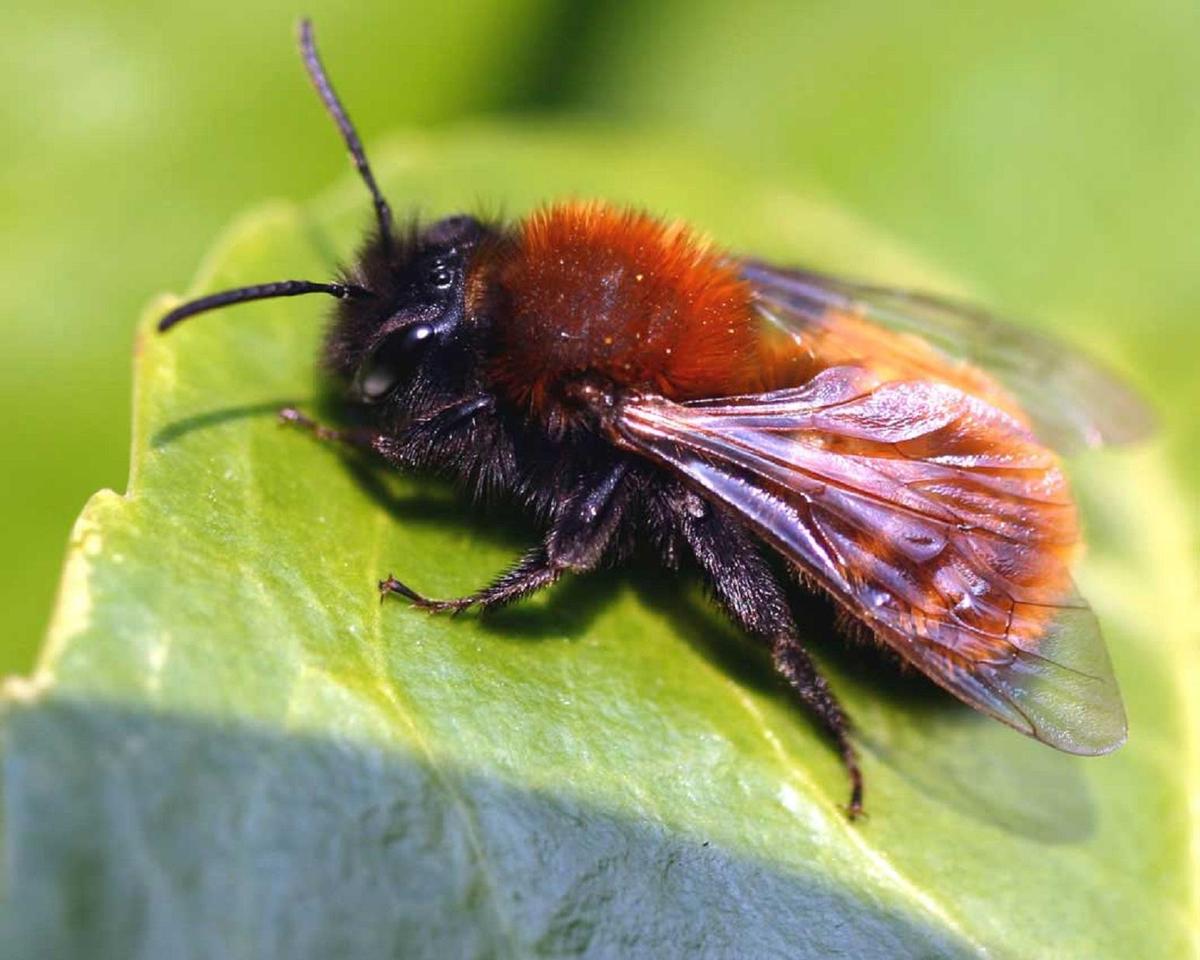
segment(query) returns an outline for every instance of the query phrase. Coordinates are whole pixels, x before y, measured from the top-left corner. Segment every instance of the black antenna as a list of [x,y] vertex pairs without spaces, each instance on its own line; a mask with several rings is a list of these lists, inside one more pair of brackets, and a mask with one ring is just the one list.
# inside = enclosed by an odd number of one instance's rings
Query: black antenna
[[301,20],[299,30],[300,47],[306,69],[317,92],[337,126],[356,167],[373,198],[382,243],[390,259],[392,253],[393,235],[392,213],[376,182],[368,162],[361,142],[347,113],[328,79],[316,48],[311,21],[306,18]]
[[[379,189],[371,171],[360,140],[346,112],[329,82],[316,49],[311,22],[305,18],[300,24],[300,46],[306,69],[324,105],[336,123],[358,170],[373,197],[380,234],[380,241],[390,259],[393,249],[393,226],[391,210]],[[227,290],[183,303],[163,317],[158,324],[158,332],[165,332],[183,320],[200,313],[247,301],[316,293],[324,293],[342,300],[373,296],[372,292],[364,287],[345,283],[323,283],[299,280],[286,280]]]
[[315,293],[324,293],[343,299],[371,296],[371,291],[351,284],[325,283],[297,280],[287,280],[227,290],[185,302],[164,316],[158,323],[159,333],[165,332],[183,320],[196,314],[242,302]]

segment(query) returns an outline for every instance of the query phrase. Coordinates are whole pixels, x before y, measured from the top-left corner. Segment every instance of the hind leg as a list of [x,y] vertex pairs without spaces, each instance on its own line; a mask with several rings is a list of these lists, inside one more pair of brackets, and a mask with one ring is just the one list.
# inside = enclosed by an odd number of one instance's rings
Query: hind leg
[[783,587],[761,553],[755,540],[737,523],[716,512],[709,504],[690,502],[689,509],[680,511],[679,526],[719,603],[741,628],[770,644],[775,667],[834,740],[850,780],[851,793],[847,811],[852,820],[863,813],[863,781],[846,714],[801,643]]

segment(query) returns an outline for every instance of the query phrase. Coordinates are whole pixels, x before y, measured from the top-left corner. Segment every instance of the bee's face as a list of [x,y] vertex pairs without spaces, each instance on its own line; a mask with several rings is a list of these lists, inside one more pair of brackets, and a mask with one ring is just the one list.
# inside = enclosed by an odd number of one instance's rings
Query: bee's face
[[465,315],[465,283],[471,253],[485,230],[473,217],[456,216],[435,223],[400,244],[383,245],[376,239],[364,249],[353,272],[353,282],[371,292],[371,296],[340,302],[326,344],[326,365],[348,385],[351,400],[375,406],[432,390],[430,367],[436,367],[438,356],[444,360],[461,338]]

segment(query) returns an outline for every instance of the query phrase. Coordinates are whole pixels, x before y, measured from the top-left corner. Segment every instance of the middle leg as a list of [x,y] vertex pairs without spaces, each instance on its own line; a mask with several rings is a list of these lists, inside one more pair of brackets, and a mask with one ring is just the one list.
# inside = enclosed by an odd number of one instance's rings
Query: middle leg
[[518,562],[489,585],[468,595],[448,600],[432,599],[418,593],[390,574],[379,583],[381,599],[393,594],[403,597],[422,609],[432,612],[458,613],[472,606],[487,608],[505,605],[553,584],[561,577],[565,569],[550,562],[544,547],[538,547],[524,555]]
[[626,500],[625,481],[628,469],[622,462],[607,470],[600,481],[583,485],[565,501],[541,545],[526,553],[517,563],[486,587],[462,597],[446,600],[430,599],[418,593],[391,575],[379,583],[381,598],[395,593],[428,611],[457,613],[474,605],[484,609],[506,605],[551,585],[567,572],[587,572],[598,566],[606,554],[620,523]]

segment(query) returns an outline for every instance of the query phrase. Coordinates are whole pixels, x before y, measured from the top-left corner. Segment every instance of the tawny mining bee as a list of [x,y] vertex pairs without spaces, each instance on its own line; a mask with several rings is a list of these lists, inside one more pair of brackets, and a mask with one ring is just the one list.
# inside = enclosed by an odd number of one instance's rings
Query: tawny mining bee
[[685,225],[597,202],[553,203],[512,224],[455,215],[421,228],[397,229],[356,133],[323,71],[307,21],[300,29],[303,60],[374,201],[377,224],[353,265],[334,282],[282,281],[212,294],[180,305],[161,320],[162,331],[199,312],[262,298],[324,292],[338,300],[325,346],[324,364],[346,387],[348,402],[368,408],[374,427],[341,430],[317,425],[293,409],[283,415],[320,436],[366,449],[395,467],[451,473],[477,494],[501,494],[528,508],[546,527],[545,539],[491,584],[463,598],[432,601],[389,575],[379,587],[434,612],[507,604],[557,581],[626,558],[636,541],[654,543],[669,566],[694,561],[719,603],[743,629],[769,645],[778,669],[835,740],[851,779],[850,813],[862,810],[862,781],[845,714],[803,647],[776,566],[830,599],[846,619],[971,706],[1059,750],[1098,755],[1120,746],[1127,732],[1122,704],[1095,617],[1073,587],[1068,567],[1080,544],[1077,509],[1053,447],[1096,445],[1141,436],[1149,420],[1136,398],[1106,373],[1054,342],[962,304],[734,256],[710,246]]

